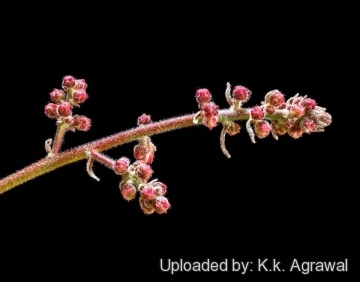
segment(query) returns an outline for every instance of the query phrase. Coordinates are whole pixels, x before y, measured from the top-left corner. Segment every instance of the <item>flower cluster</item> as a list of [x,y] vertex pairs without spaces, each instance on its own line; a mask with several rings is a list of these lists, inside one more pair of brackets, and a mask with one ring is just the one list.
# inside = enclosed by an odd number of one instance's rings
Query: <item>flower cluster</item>
[[[271,135],[277,140],[279,135],[283,135],[287,133],[291,137],[296,139],[300,137],[305,133],[309,134],[313,132],[320,132],[331,123],[331,115],[326,113],[326,109],[319,107],[313,99],[302,96],[296,95],[285,101],[285,95],[278,90],[272,90],[266,94],[265,98],[261,105],[250,108],[248,113],[249,115],[246,125],[247,130],[253,143],[255,143],[255,136],[261,139]],[[231,98],[230,94],[231,90],[229,83],[225,95],[229,104],[234,111],[238,111],[242,109],[242,105],[249,100],[252,94],[250,90],[243,86],[235,86]],[[226,150],[223,147],[223,140],[221,146],[225,154],[228,155]],[[228,130],[224,122],[224,129]],[[239,130],[234,131],[238,132]]]
[[[166,213],[170,207],[170,204],[165,195],[167,191],[167,187],[164,183],[160,182],[156,179],[149,181],[153,175],[153,171],[151,165],[154,159],[154,154],[156,150],[156,147],[148,136],[139,139],[139,143],[134,146],[133,154],[136,160],[131,165],[129,159],[125,157],[122,157],[113,163],[113,170],[122,177],[119,186],[122,196],[125,200],[130,201],[136,198],[137,191],[140,194],[139,201],[142,211],[146,214],[151,214],[155,212],[159,214]],[[152,122],[150,116],[144,114],[138,118],[138,126],[142,126]]]
[[[243,108],[243,104],[250,100],[252,93],[248,88],[237,84],[231,91],[231,86],[228,82],[225,94],[226,99],[230,107],[229,113],[239,114],[247,116],[246,128],[250,136],[252,142],[255,143],[255,136],[261,139],[271,135],[277,140],[279,135],[287,134],[293,138],[297,139],[305,133],[320,132],[331,123],[331,115],[327,113],[325,108],[319,107],[314,100],[305,96],[296,95],[285,101],[285,95],[278,90],[273,90],[267,93],[264,100],[261,104],[248,109]],[[220,137],[220,147],[227,158],[231,158],[225,146],[225,137],[227,134],[231,136],[238,134],[241,128],[240,125],[229,119],[224,116],[220,119],[218,106],[214,102],[210,102],[212,97],[208,89],[203,88],[196,91],[195,96],[200,111],[194,115],[193,123],[198,124],[202,119],[202,124],[211,129],[219,124],[219,118],[223,127]]]
[[331,121],[331,116],[327,113],[325,108],[319,107],[316,102],[312,99],[305,96],[299,96],[298,94],[288,100],[286,103],[282,103],[279,107],[279,110],[273,112],[281,115],[272,122],[272,128],[273,132],[277,135],[283,135],[287,133],[290,136],[295,139],[299,138],[305,133],[309,134],[313,132],[319,132],[323,131],[326,126],[330,125]]
[[[331,122],[331,117],[324,108],[317,106],[317,103],[312,99],[305,96],[299,96],[298,94],[285,101],[285,96],[278,90],[272,90],[266,94],[265,99],[262,103],[262,105],[253,107],[250,111],[250,117],[247,124],[247,128],[251,137],[254,134],[249,124],[253,124],[255,135],[259,138],[263,138],[267,136],[271,133],[276,140],[279,136],[287,134],[293,138],[298,139],[305,133],[309,134],[313,132],[318,132],[323,131],[324,127],[328,126]],[[271,125],[266,119],[271,120]],[[251,141],[255,142],[253,137]]]
[[194,123],[198,123],[200,118],[202,118],[203,122],[203,124],[211,130],[213,128],[217,126],[218,121],[219,107],[213,102],[211,102],[211,94],[208,89],[198,89],[195,95],[200,111],[194,118]]
[[77,130],[82,131],[88,131],[91,126],[91,120],[85,116],[79,115],[72,115],[72,111],[74,107],[78,107],[88,99],[88,95],[86,91],[87,87],[85,80],[81,79],[76,79],[72,76],[64,76],[62,83],[62,89],[54,89],[50,94],[50,100],[52,101],[45,106],[45,113],[47,117],[57,120],[57,125],[66,125],[68,129],[73,131]]

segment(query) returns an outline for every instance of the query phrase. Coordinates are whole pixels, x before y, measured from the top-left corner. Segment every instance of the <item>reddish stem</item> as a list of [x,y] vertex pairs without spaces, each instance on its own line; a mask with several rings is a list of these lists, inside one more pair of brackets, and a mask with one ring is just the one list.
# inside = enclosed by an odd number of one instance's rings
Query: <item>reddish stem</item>
[[113,159],[103,154],[97,152],[93,150],[91,150],[90,153],[91,157],[98,162],[102,164],[112,170],[115,162]]
[[57,126],[57,130],[55,135],[54,140],[53,146],[51,152],[52,154],[56,154],[60,151],[62,143],[63,143],[64,137],[67,130],[67,124],[62,123]]
[[[144,136],[150,136],[177,129],[195,126],[193,122],[195,114],[191,114],[152,123],[138,127],[103,138],[74,148],[67,151],[55,154],[52,158],[47,157],[40,160],[0,180],[0,194],[5,192],[28,181],[61,167],[87,158],[87,152],[94,150],[98,152],[110,149],[129,142],[135,141]],[[238,111],[228,110],[219,111],[219,122],[242,120],[247,120],[249,117],[249,109],[242,109]]]

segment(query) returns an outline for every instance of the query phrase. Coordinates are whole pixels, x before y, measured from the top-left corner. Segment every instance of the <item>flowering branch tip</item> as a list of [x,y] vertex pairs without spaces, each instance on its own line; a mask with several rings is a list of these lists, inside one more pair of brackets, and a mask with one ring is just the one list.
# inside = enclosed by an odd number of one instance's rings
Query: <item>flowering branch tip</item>
[[[87,84],[84,79],[76,79],[69,75],[62,78],[62,89],[53,89],[50,93],[50,101],[44,108],[45,115],[55,121],[56,127],[55,138],[45,140],[45,150],[48,156],[41,160],[0,180],[0,194],[36,177],[71,163],[81,160],[86,160],[86,170],[91,178],[100,181],[93,171],[94,161],[112,170],[119,178],[119,194],[127,201],[133,201],[138,194],[138,203],[143,213],[148,215],[153,213],[162,214],[166,213],[171,206],[166,196],[167,186],[156,179],[151,180],[154,173],[152,165],[154,161],[157,149],[151,139],[153,135],[200,124],[211,130],[219,125],[223,126],[220,135],[220,146],[222,153],[228,158],[232,158],[225,145],[226,135],[234,136],[239,133],[241,128],[237,121],[246,121],[246,129],[252,143],[256,143],[255,138],[262,139],[272,135],[275,140],[286,134],[295,139],[299,138],[304,134],[310,134],[316,132],[321,132],[332,123],[332,118],[325,108],[318,106],[316,102],[306,95],[302,96],[297,94],[286,100],[284,94],[276,89],[268,92],[261,104],[248,108],[242,107],[249,100],[253,92],[239,84],[232,89],[230,82],[226,83],[225,98],[230,108],[221,110],[217,104],[212,100],[212,95],[208,89],[202,88],[196,90],[195,97],[198,109],[196,113],[168,119],[153,123],[151,116],[144,113],[137,118],[137,127],[77,147],[64,152],[60,152],[65,135],[69,131],[87,131],[91,128],[92,120],[84,115],[73,115],[73,110],[80,107],[89,97],[87,93]],[[133,161],[126,157],[113,159],[101,152],[130,142],[138,142],[134,146],[132,152]]]

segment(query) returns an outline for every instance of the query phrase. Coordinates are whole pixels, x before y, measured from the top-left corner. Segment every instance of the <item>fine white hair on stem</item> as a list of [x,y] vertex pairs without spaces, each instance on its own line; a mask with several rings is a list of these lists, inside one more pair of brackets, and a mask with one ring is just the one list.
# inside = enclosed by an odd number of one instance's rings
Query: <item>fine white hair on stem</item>
[[231,106],[233,105],[233,101],[231,95],[231,86],[229,82],[227,82],[225,93],[225,96],[227,101],[230,107]]
[[227,158],[231,158],[231,156],[226,148],[225,142],[225,138],[227,133],[225,127],[223,127],[223,128],[220,135],[220,147],[222,151]]
[[86,166],[86,169],[90,177],[96,180],[96,181],[100,181],[100,180],[95,174],[93,171],[93,165],[94,161],[92,157],[88,158]]
[[251,126],[251,122],[252,120],[250,117],[246,123],[246,128],[252,142],[253,143],[255,144],[256,143],[255,139],[255,135],[253,130]]

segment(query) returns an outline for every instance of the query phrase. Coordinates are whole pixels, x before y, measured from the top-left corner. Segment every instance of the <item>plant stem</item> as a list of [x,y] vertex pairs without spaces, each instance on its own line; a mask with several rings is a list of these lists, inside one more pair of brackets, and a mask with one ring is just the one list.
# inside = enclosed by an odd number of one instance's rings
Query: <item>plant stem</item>
[[55,136],[53,145],[51,153],[53,154],[57,154],[60,151],[63,140],[68,127],[68,125],[64,123],[62,123],[57,126],[56,136],[55,134]]
[[92,158],[106,167],[112,170],[114,165],[115,161],[109,157],[99,153],[93,150],[89,152]]
[[[87,158],[87,152],[92,150],[99,152],[107,150],[129,142],[135,141],[144,136],[151,136],[173,130],[196,126],[193,122],[195,114],[191,114],[164,120],[135,128],[134,128],[91,142],[57,154],[50,158],[46,157],[10,175],[0,180],[0,194],[1,194],[11,189],[37,177],[45,174],[68,164],[76,162]],[[227,109],[219,111],[219,124],[226,121],[247,120],[249,117],[249,109],[241,109],[237,111]]]

